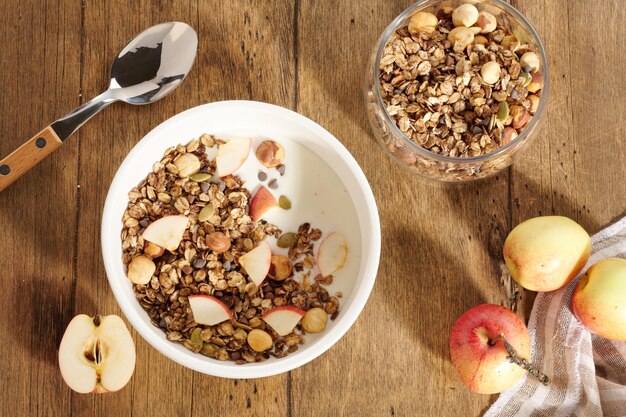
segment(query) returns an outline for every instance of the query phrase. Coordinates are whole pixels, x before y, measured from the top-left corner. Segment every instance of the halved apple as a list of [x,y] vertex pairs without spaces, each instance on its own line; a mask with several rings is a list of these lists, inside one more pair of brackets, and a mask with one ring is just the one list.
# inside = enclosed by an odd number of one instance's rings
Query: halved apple
[[81,393],[102,393],[116,391],[124,387],[130,379],[134,371],[135,365],[135,347],[131,336],[125,324],[120,317],[115,315],[90,317],[84,314],[80,314],[72,319],[63,336],[59,349],[59,365],[63,379],[72,390]]
[[251,139],[247,138],[234,138],[219,146],[216,159],[217,171],[219,177],[224,177],[230,175],[240,168],[248,157],[251,147]]
[[142,235],[143,239],[153,243],[170,251],[175,251],[178,247],[189,224],[189,219],[183,215],[169,215],[161,218],[150,224],[144,231]]
[[346,241],[340,233],[336,232],[332,232],[322,241],[318,250],[317,263],[321,275],[325,277],[330,275],[339,270],[343,267],[346,261],[348,253],[348,247]]
[[199,295],[190,295],[188,298],[194,319],[197,323],[207,325],[214,325],[230,319],[232,317],[232,313],[228,307],[221,301],[213,296],[201,294]]
[[252,282],[258,287],[260,286],[266,277],[269,271],[271,263],[271,249],[268,242],[265,240],[249,252],[239,257],[238,262],[245,270]]
[[278,201],[265,186],[261,186],[255,194],[252,199],[250,203],[250,215],[253,222],[257,222],[268,210],[278,205]]
[[285,336],[292,332],[295,327],[305,314],[305,311],[302,310],[293,306],[279,306],[281,307],[276,307],[266,312],[262,317],[262,318],[275,332],[281,336]]

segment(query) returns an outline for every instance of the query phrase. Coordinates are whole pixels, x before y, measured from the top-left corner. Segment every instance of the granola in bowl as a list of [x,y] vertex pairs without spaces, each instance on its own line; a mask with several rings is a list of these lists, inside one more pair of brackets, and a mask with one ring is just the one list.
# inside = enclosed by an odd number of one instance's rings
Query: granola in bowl
[[[333,282],[333,273],[342,268],[348,255],[347,245],[338,232],[324,233],[305,221],[295,230],[283,230],[262,218],[270,210],[291,210],[291,201],[284,195],[278,199],[262,184],[253,195],[235,171],[248,157],[251,142],[243,140],[224,141],[209,135],[203,135],[187,144],[168,148],[145,179],[128,193],[129,200],[122,219],[122,258],[138,302],[147,313],[152,324],[164,331],[169,341],[180,343],[189,350],[222,361],[230,360],[238,364],[264,361],[272,357],[280,358],[296,351],[305,340],[305,334],[323,332],[328,320],[335,320],[340,313],[340,292],[330,293],[327,286]],[[275,141],[263,141],[255,154],[261,164],[282,176],[285,172],[284,151]],[[257,178],[262,182],[268,180],[268,174],[261,170]]]

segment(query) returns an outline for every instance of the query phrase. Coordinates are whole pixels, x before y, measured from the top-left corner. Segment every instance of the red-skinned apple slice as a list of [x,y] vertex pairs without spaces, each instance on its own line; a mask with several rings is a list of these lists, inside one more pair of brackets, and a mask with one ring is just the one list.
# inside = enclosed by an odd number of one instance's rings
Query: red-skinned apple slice
[[250,215],[253,222],[257,222],[267,211],[274,207],[278,206],[278,201],[265,186],[261,186],[255,194],[252,199],[250,203]]
[[189,220],[186,216],[180,215],[171,215],[169,216],[165,216],[150,224],[144,231],[142,235],[143,239],[157,245],[170,251],[175,251],[182,241],[183,235],[189,224]]
[[239,258],[238,262],[245,270],[252,282],[258,287],[260,286],[266,277],[269,271],[271,263],[271,249],[268,242],[266,240],[261,242],[258,246]]
[[280,336],[285,336],[292,332],[295,327],[305,314],[305,311],[292,306],[279,306],[281,307],[276,307],[266,312],[261,318]]
[[322,241],[318,250],[317,263],[321,275],[325,277],[330,275],[344,267],[348,253],[348,247],[346,241],[340,233],[336,232],[332,232]]
[[63,379],[72,390],[81,393],[101,393],[117,391],[126,385],[134,372],[135,364],[135,347],[131,336],[125,324],[120,317],[114,315],[90,317],[82,314],[73,318],[69,324],[63,336],[59,349],[59,365]]
[[216,158],[217,172],[220,177],[224,177],[230,175],[240,168],[248,157],[251,147],[251,139],[247,138],[234,138],[219,146],[218,153]]
[[220,300],[210,295],[190,295],[188,298],[194,319],[197,323],[207,325],[214,325],[230,319],[232,317],[232,313],[228,307]]

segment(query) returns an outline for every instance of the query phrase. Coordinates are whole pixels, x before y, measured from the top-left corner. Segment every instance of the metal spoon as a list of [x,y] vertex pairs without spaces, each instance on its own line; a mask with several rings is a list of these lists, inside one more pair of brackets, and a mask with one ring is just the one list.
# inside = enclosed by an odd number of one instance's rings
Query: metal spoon
[[169,22],[153,26],[141,33],[122,50],[113,62],[110,73],[110,85],[106,91],[48,126],[9,155],[0,161],[0,192],[51,153],[88,120],[101,110],[116,101],[139,105],[152,103],[162,98],[176,88],[189,72],[195,59],[197,48],[197,34],[189,25],[179,22]]

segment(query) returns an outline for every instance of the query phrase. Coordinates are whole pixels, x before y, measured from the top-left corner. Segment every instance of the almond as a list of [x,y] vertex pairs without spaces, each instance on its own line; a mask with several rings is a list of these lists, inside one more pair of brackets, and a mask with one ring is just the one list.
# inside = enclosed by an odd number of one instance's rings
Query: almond
[[265,166],[269,168],[273,168],[283,163],[285,155],[284,150],[281,145],[276,142],[271,140],[268,140],[261,143],[257,149],[256,152],[257,159]]
[[217,253],[221,253],[225,252],[229,250],[231,246],[231,242],[229,237],[227,237],[224,233],[218,232],[214,232],[205,237],[205,242],[210,249]]

